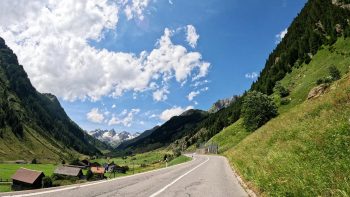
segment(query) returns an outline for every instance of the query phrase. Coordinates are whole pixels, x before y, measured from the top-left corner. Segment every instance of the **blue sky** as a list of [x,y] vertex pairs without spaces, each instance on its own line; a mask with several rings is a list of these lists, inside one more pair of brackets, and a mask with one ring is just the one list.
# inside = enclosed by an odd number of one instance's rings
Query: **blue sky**
[[[248,89],[262,68],[269,54],[276,46],[280,38],[293,19],[305,4],[306,0],[252,0],[248,1],[228,0],[158,0],[116,1],[106,0],[103,4],[94,6],[81,2],[62,1],[58,3],[44,4],[40,7],[36,4],[19,7],[13,4],[6,14],[7,20],[2,22],[0,33],[15,51],[34,85],[40,92],[51,92],[57,95],[67,114],[84,129],[91,130],[98,128],[107,129],[113,128],[120,131],[140,132],[162,123],[170,117],[190,108],[206,110],[217,100],[239,94]],[[177,46],[178,50],[184,52],[183,56],[190,54],[200,55],[192,58],[199,67],[184,63],[186,74],[181,79],[175,73],[185,71],[175,67],[172,72],[163,72],[161,67],[154,71],[157,66],[152,64],[152,76],[145,77],[146,83],[142,83],[144,71],[153,51],[162,47],[162,38],[168,49]],[[28,37],[22,39],[14,36],[19,34],[6,22],[24,26],[28,31],[20,32]],[[192,46],[187,39],[189,25],[195,29],[194,35],[199,37]],[[211,67],[202,76],[196,79],[201,68],[209,63]],[[44,31],[45,24],[36,22],[41,17],[48,21],[48,31]],[[139,66],[140,75],[130,74],[134,66]],[[20,11],[24,17],[28,13],[33,13],[25,18],[19,18],[15,11]],[[62,10],[66,11],[66,19],[59,14]],[[77,9],[82,6],[93,10],[89,12],[84,9]],[[27,47],[36,41],[35,49]],[[29,31],[36,26],[41,30]],[[125,57],[125,61],[118,63],[121,57]],[[25,26],[24,20],[30,25],[30,27]],[[103,14],[94,16],[97,11]],[[31,22],[29,16],[35,17]],[[33,33],[28,36],[28,32],[40,32]],[[142,59],[144,53],[147,60]],[[53,56],[47,51],[53,51]],[[153,94],[158,91],[158,97]],[[193,98],[189,99],[191,91]],[[70,15],[74,11],[76,15]]]

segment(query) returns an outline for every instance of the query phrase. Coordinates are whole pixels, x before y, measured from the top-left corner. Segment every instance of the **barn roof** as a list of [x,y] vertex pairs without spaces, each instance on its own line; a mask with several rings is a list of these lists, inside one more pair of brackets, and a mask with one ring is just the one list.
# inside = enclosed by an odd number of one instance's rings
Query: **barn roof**
[[34,170],[32,170],[24,168],[21,168],[16,171],[16,173],[11,177],[14,181],[15,180],[27,183],[32,184],[41,176],[45,176],[43,172]]
[[104,174],[105,170],[105,168],[103,167],[91,167],[91,171],[96,174]]
[[57,174],[71,176],[78,176],[81,171],[82,171],[81,168],[76,167],[64,166],[60,166],[55,169],[54,174]]

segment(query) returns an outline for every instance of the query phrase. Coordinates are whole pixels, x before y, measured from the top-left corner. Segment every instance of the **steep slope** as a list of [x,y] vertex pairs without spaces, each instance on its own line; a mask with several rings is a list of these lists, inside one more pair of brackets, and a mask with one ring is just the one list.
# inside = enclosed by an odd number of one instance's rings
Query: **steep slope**
[[149,131],[147,136],[140,135],[140,137],[135,139],[133,142],[129,142],[123,143],[116,148],[120,151],[130,152],[146,152],[152,150],[154,150],[158,148],[165,147],[171,143],[176,141],[184,136],[193,129],[204,119],[208,116],[208,113],[200,110],[189,110],[180,115],[181,116],[176,116],[172,118],[168,121],[159,127],[153,130]]
[[[340,38],[331,46],[323,46],[314,56],[309,64],[304,64],[293,70],[280,82],[290,90],[289,104],[279,106],[280,115],[252,133],[248,133],[239,120],[212,138],[208,143],[219,143],[221,153],[228,157],[230,162],[251,187],[264,196],[346,196],[350,194],[349,180],[350,174],[349,168],[350,162],[348,155],[350,148],[350,125],[349,121],[350,107],[350,78],[349,73],[350,51],[350,38]],[[327,88],[326,93],[318,98],[307,100],[308,93],[315,87],[318,79],[327,77],[329,73],[328,69],[330,65],[336,66],[341,71],[342,79],[333,83]]]
[[0,38],[0,139],[0,157],[2,160],[25,159],[29,160],[35,158],[50,161],[71,157],[78,154],[84,154],[89,155],[100,154],[100,151],[88,142],[93,141],[92,137],[86,135],[67,115],[54,95],[48,94],[42,94],[36,91],[31,84],[29,79],[22,66],[18,64],[17,57],[5,44],[4,40]]

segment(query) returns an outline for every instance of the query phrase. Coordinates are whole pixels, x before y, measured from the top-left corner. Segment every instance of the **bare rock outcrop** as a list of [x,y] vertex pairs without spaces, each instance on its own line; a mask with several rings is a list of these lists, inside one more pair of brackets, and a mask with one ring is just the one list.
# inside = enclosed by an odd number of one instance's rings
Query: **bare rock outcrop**
[[322,84],[318,86],[313,88],[309,93],[307,98],[308,100],[316,98],[324,94],[326,90],[328,87],[328,85],[326,84]]

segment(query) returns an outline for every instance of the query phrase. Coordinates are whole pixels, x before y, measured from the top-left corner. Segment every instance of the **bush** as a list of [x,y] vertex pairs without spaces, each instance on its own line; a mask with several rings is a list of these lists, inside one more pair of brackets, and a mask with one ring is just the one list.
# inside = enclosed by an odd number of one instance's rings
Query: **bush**
[[282,85],[280,82],[277,82],[275,86],[275,91],[279,94],[281,98],[283,98],[289,95],[290,91],[286,88],[283,86]]
[[247,130],[252,131],[256,130],[258,128],[263,125],[272,118],[277,116],[278,114],[277,108],[275,104],[271,98],[264,94],[256,91],[252,91],[248,93],[243,102],[242,111],[243,123]]
[[324,79],[322,77],[320,80],[319,78],[316,82],[317,85],[320,85],[324,83]]
[[43,181],[43,187],[45,188],[52,187],[52,179],[49,177],[44,177],[42,181]]
[[330,66],[329,69],[329,73],[331,77],[332,80],[335,81],[340,79],[341,77],[341,75],[339,69],[338,69],[334,66]]

